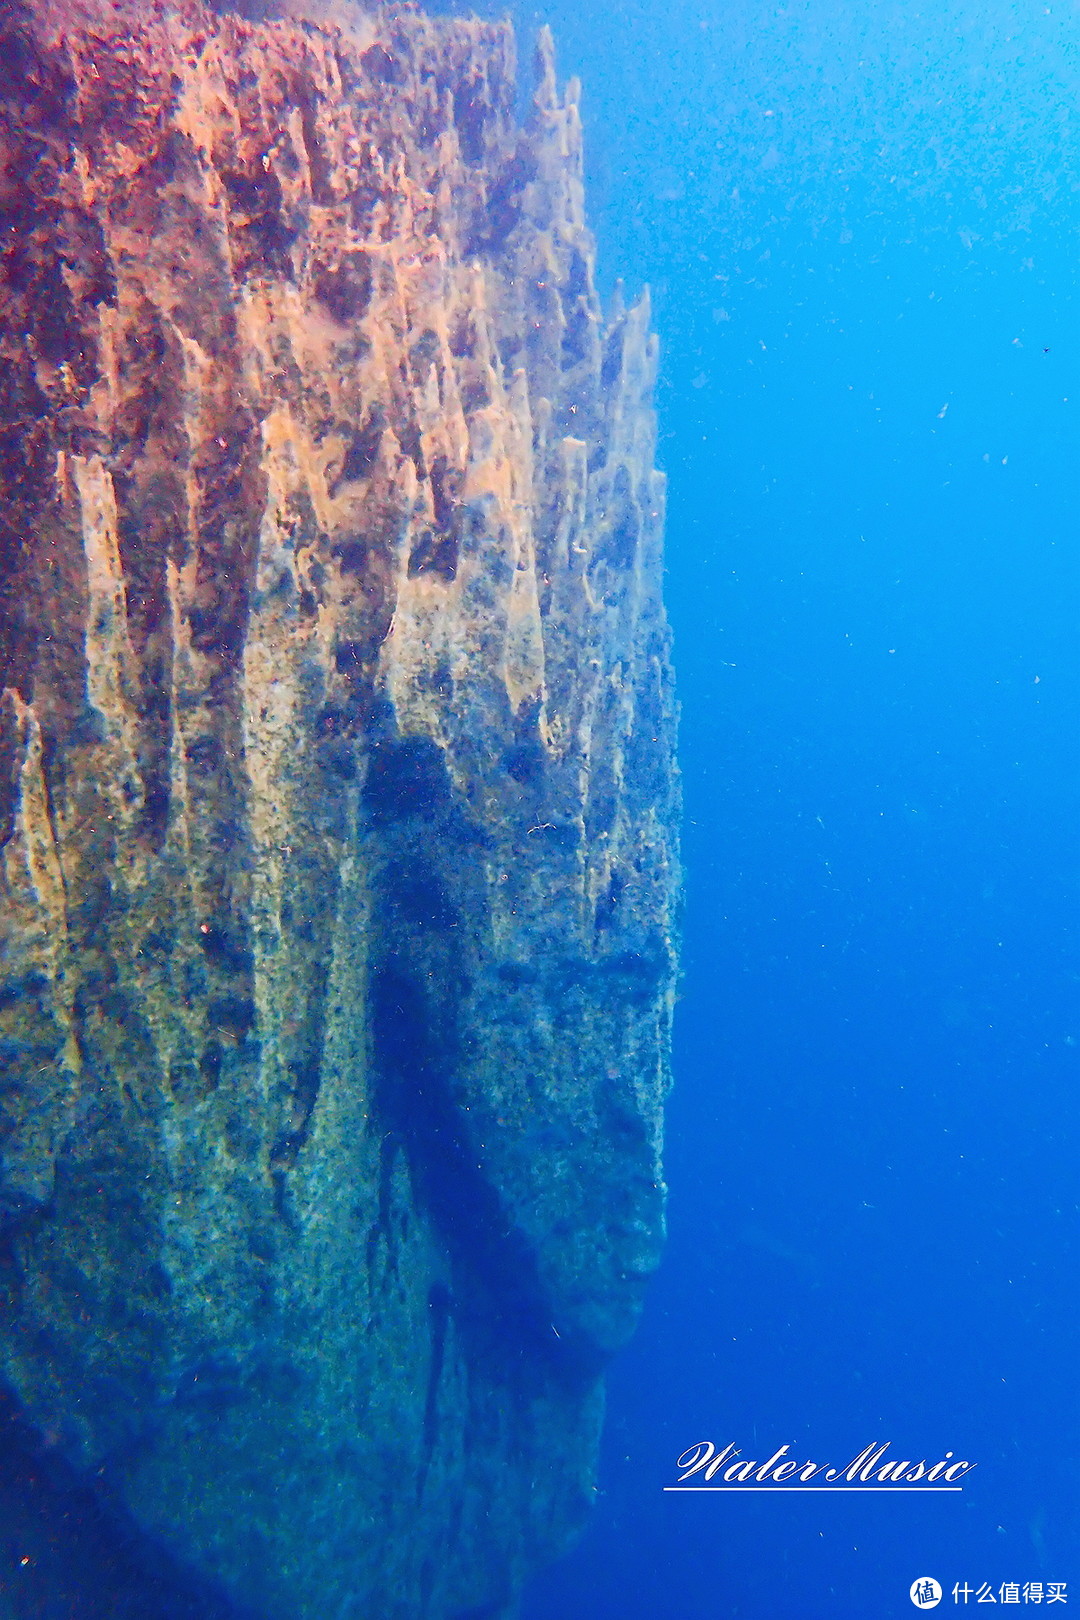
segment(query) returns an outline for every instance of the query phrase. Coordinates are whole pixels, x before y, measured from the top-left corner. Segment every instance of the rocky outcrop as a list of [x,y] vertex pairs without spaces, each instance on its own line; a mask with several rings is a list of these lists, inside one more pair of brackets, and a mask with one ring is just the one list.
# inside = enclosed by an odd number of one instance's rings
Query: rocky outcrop
[[673,700],[660,586],[663,482],[653,468],[653,342],[645,304],[600,318],[584,215],[574,90],[560,100],[545,38],[532,114],[518,127],[509,26],[430,20],[409,7],[342,24],[244,19],[150,1],[137,7],[5,5],[0,33],[0,570],[0,1191],[4,1230],[0,1369],[22,1423],[191,1571],[262,1616],[408,1620],[503,1613],[528,1571],[564,1547],[591,1499],[603,1361],[630,1333],[663,1232],[660,1138],[673,986]]

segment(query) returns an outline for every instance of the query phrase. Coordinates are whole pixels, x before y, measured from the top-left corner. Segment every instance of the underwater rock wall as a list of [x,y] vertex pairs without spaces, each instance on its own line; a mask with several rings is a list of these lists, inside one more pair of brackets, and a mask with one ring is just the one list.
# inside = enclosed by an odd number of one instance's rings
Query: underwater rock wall
[[591,1499],[604,1360],[630,1333],[662,1238],[661,1121],[673,994],[676,790],[668,636],[660,600],[663,481],[653,468],[655,347],[644,302],[601,319],[583,210],[579,121],[573,88],[560,100],[545,36],[532,115],[517,126],[511,29],[393,9],[354,22],[254,21],[149,1],[136,7],[5,5],[0,23],[0,1211],[0,1373],[25,1420],[176,1557],[264,1617],[401,1620],[502,1614],[529,1571],[564,1548]]

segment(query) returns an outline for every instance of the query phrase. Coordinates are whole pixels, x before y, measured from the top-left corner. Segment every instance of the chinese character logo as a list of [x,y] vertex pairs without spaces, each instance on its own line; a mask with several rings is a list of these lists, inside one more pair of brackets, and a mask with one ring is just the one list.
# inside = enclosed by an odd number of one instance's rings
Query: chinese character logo
[[[984,1582],[976,1589],[966,1581],[953,1584],[952,1595],[954,1604],[966,1606],[972,1599],[977,1603],[1006,1604],[1050,1604],[1055,1602],[1068,1603],[1066,1582],[1053,1582],[1029,1581],[1022,1584],[1008,1581],[1001,1583],[996,1594],[989,1582]],[[916,1593],[919,1582],[911,1588],[912,1602],[919,1603]]]
[[936,1607],[942,1598],[942,1588],[938,1581],[931,1577],[921,1577],[912,1583],[909,1594],[913,1604],[921,1609],[928,1609]]

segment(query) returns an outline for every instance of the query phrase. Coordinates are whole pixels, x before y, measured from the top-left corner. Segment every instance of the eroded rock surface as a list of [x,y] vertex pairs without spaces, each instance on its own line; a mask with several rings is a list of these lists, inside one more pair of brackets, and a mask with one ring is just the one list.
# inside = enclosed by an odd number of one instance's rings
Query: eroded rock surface
[[527,1573],[566,1545],[591,1498],[603,1361],[630,1333],[663,1232],[660,1136],[673,982],[673,700],[659,581],[663,482],[653,468],[654,345],[644,304],[600,318],[582,202],[579,119],[572,90],[561,100],[544,39],[533,113],[518,127],[510,28],[391,9],[353,24],[250,20],[148,2],[135,8],[5,5],[0,32],[0,1072],[0,1191],[4,1230],[0,1373],[45,1447],[95,1480],[172,1556],[267,1618],[402,1620],[502,1613]]

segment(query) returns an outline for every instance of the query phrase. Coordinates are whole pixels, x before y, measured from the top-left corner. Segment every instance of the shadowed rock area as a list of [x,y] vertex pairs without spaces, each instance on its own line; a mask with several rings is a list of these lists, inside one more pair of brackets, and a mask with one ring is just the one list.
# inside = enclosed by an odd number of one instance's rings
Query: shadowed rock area
[[253,1615],[266,1620],[476,1620],[510,1613],[523,1579],[568,1544],[592,1500],[603,1362],[630,1334],[662,1240],[661,1121],[673,996],[676,790],[668,637],[660,600],[663,479],[653,470],[655,349],[645,304],[600,316],[584,219],[576,96],[560,98],[544,36],[532,114],[517,126],[511,29],[390,8],[352,23],[244,17],[148,4],[4,6],[0,18],[0,1066],[0,1615]]

